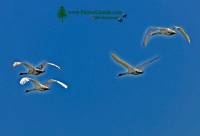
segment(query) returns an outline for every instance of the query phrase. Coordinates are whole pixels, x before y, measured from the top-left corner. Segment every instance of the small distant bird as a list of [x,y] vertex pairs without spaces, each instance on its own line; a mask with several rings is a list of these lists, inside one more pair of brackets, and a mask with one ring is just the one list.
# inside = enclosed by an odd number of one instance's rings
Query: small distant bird
[[116,20],[121,23],[122,21],[123,23],[124,18],[128,17],[127,16],[127,15],[128,14],[124,13]]
[[127,13],[123,13],[122,16],[124,18],[128,17],[127,16]]
[[123,23],[123,18],[121,17],[120,17],[116,20],[121,23],[122,21]]
[[190,38],[189,36],[182,27],[175,26],[171,28],[163,27],[152,27],[148,28],[145,34],[143,43],[145,47],[146,46],[147,46],[148,43],[151,37],[156,35],[167,36],[172,36],[177,34],[177,32],[180,32],[187,41],[189,44],[190,42]]
[[34,86],[35,87],[31,89],[27,89],[25,92],[27,93],[33,91],[38,91],[43,92],[49,90],[50,90],[49,85],[52,83],[57,83],[63,87],[63,88],[67,89],[68,87],[67,85],[57,80],[51,79],[47,80],[47,82],[43,84],[36,80],[26,77],[25,77],[20,80],[20,84],[23,85],[27,83],[28,82],[32,82],[32,83]]
[[32,74],[30,75],[39,75],[45,72],[44,70],[48,64],[49,65],[50,65],[55,67],[59,69],[62,69],[60,67],[55,64],[47,62],[42,63],[40,66],[36,67],[32,66],[32,65],[25,62],[14,62],[13,65],[13,67],[16,67],[22,65],[26,67],[27,69],[28,67],[28,72],[22,72],[18,75]]
[[121,73],[117,76],[122,76],[131,74],[134,75],[138,75],[143,74],[144,70],[148,65],[152,64],[152,63],[160,58],[161,57],[157,56],[150,60],[146,61],[143,63],[135,67],[132,66],[117,56],[116,54],[112,53],[112,58],[117,62],[123,66],[128,69],[128,71],[124,73]]

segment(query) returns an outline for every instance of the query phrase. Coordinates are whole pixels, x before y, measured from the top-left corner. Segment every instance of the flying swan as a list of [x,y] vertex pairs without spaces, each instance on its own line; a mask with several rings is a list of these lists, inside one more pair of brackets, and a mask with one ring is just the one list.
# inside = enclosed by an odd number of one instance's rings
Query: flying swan
[[57,65],[49,62],[45,62],[40,65],[37,67],[32,66],[32,65],[25,62],[20,62],[18,61],[13,63],[13,67],[16,67],[21,65],[25,66],[28,70],[28,72],[22,72],[18,75],[32,74],[30,75],[39,75],[45,72],[46,71],[44,71],[47,65],[50,65],[55,67],[59,69],[62,69]]
[[129,70],[127,72],[118,74],[118,76],[122,76],[131,74],[134,75],[138,75],[143,74],[144,70],[147,66],[151,64],[160,58],[161,57],[157,56],[147,61],[146,61],[139,65],[135,67],[132,66],[117,56],[116,54],[112,53],[112,58],[117,62],[123,66],[127,69]]
[[143,45],[146,46],[147,46],[148,43],[152,36],[159,36],[157,35],[164,36],[173,36],[177,34],[178,32],[182,34],[182,35],[190,45],[190,38],[189,36],[183,28],[178,26],[175,26],[171,28],[163,27],[151,27],[147,28],[146,32],[144,36]]
[[23,85],[27,83],[27,82],[31,82],[33,84],[34,88],[28,89],[25,91],[27,93],[33,91],[38,91],[43,92],[49,90],[50,90],[49,85],[52,83],[56,83],[60,85],[64,88],[67,89],[68,87],[67,85],[57,80],[51,79],[48,80],[43,84],[36,80],[26,77],[25,77],[20,80],[20,84]]

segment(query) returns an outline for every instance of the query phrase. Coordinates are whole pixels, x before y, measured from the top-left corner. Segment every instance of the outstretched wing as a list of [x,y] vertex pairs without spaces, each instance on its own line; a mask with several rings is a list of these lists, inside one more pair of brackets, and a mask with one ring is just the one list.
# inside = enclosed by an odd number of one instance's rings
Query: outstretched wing
[[35,69],[34,66],[33,66],[30,64],[23,62],[14,62],[13,65],[13,67],[18,67],[16,66],[22,65],[29,69]]
[[117,62],[128,69],[134,69],[134,67],[133,67],[129,64],[117,56],[116,54],[112,53],[112,58]]
[[160,34],[160,28],[158,27],[151,27],[147,28],[147,29],[144,36],[143,45],[146,46],[147,46],[148,43],[150,39],[153,35]]
[[49,84],[53,83],[57,83],[63,87],[66,88],[68,88],[68,86],[62,82],[58,81],[59,80],[50,79],[44,84],[48,86]]
[[22,78],[20,81],[21,86],[22,85],[26,84],[26,83],[31,81],[36,87],[42,86],[40,85],[42,84],[38,81],[27,77]]
[[186,32],[182,27],[175,26],[176,30],[178,30],[183,36],[187,41],[189,44],[190,42],[190,38],[188,34]]
[[141,64],[137,66],[138,69],[142,69],[146,68],[146,67],[154,62],[159,59],[160,59],[160,56],[157,56],[153,58],[149,60],[148,60]]
[[45,62],[43,63],[38,67],[36,68],[43,70],[45,69],[47,65],[50,65],[55,67],[59,69],[62,69],[57,65],[49,62]]

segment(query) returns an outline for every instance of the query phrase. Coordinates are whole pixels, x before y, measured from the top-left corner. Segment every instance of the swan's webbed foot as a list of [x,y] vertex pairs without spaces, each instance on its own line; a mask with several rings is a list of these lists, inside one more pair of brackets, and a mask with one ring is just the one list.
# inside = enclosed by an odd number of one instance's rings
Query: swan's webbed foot
[[29,89],[25,90],[25,93],[27,93],[37,90],[33,88],[34,89]]
[[21,75],[25,75],[29,73],[25,73],[21,72],[21,73],[18,74]]

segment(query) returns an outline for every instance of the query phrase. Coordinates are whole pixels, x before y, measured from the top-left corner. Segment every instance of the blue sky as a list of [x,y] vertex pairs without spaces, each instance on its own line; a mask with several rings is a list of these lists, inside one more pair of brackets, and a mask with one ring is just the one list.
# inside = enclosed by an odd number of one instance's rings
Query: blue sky
[[[200,119],[199,114],[200,92],[199,87],[200,75],[199,71],[200,65],[199,57],[200,43],[198,31],[200,22],[199,13],[199,6],[200,2],[193,0],[153,0],[149,1],[141,0],[130,1],[126,0],[70,0],[66,1],[44,0],[43,1],[37,0],[32,1],[20,0],[7,0],[0,2],[0,15],[1,19],[0,32],[1,57],[0,88],[1,92],[0,99],[0,135],[11,136],[33,136],[38,135],[55,136],[79,136],[83,135],[88,136],[167,136],[186,136],[190,135],[195,136],[199,136],[200,132]],[[24,60],[36,65],[45,60],[55,63],[63,67],[64,71],[59,71],[53,68],[48,68],[48,72],[42,76],[37,77],[33,76],[43,82],[50,78],[54,78],[67,83],[71,86],[66,90],[57,85],[52,86],[52,90],[46,93],[42,94],[35,93],[31,94],[24,94],[24,90],[32,85],[19,86],[20,77],[18,73],[24,70],[22,66],[13,70],[12,63],[18,60]],[[128,15],[127,19],[121,24],[117,22],[104,20],[94,21],[90,20],[88,16],[70,16],[66,18],[63,24],[57,18],[57,10],[61,4],[70,9],[87,9],[124,10]],[[191,37],[191,45],[188,45],[184,39],[179,35],[172,38],[156,38],[151,40],[147,48],[142,48],[141,44],[144,32],[147,27],[152,25],[165,26],[179,25],[184,27]],[[132,64],[135,65],[155,55],[160,55],[161,59],[146,70],[143,76],[137,77],[117,78],[116,75],[124,69],[112,61],[110,52],[114,52]]]

